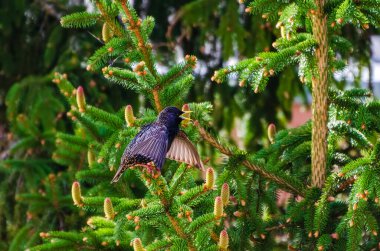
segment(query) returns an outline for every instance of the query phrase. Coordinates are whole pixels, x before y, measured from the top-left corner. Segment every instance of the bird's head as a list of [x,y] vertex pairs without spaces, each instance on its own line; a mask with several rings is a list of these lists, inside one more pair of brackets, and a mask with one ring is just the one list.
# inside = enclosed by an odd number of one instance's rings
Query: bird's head
[[172,107],[167,107],[161,111],[158,117],[158,122],[160,122],[164,124],[169,127],[178,127],[182,120],[187,119],[189,119],[180,115],[182,115],[186,113],[188,113],[191,111],[187,111],[185,112],[175,107],[170,106]]

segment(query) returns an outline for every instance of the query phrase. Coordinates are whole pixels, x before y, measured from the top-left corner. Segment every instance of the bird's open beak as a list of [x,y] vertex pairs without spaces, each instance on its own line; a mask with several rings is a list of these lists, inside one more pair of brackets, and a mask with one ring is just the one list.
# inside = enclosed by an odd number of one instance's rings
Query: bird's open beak
[[184,120],[188,121],[192,121],[191,117],[190,119],[190,113],[193,111],[183,111],[183,114],[179,117],[182,118]]

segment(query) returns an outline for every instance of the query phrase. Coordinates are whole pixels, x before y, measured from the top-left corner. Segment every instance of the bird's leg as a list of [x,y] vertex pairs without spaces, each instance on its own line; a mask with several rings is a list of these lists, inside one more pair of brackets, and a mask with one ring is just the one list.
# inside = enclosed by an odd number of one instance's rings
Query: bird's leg
[[137,164],[136,166],[144,167],[145,169],[142,171],[146,171],[148,169],[150,171],[152,167],[150,166],[152,165],[146,164]]
[[158,178],[160,174],[160,171],[158,170],[153,162],[149,162],[147,165],[148,167],[148,171],[154,179]]
[[153,162],[150,162],[146,164],[139,164],[136,166],[140,166],[145,168],[144,171],[145,171],[151,176],[153,177],[151,178],[157,178],[160,173],[156,168]]

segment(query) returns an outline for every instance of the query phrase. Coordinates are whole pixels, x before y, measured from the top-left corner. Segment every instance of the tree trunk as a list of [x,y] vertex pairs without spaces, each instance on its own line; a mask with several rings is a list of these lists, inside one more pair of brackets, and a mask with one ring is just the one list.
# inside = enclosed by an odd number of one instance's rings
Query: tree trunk
[[325,181],[327,153],[327,134],[328,106],[328,102],[327,98],[328,94],[328,51],[327,28],[327,17],[324,12],[323,9],[325,2],[324,0],[315,0],[318,9],[312,17],[313,23],[313,33],[314,37],[318,43],[315,53],[316,62],[318,70],[318,74],[312,78],[312,119],[313,123],[312,128],[312,185],[321,188]]

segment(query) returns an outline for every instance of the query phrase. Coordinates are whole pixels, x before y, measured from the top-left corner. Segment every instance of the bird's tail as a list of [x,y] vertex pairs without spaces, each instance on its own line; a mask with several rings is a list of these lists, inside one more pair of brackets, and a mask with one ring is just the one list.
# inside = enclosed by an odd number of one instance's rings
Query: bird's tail
[[120,178],[124,172],[128,167],[129,166],[124,165],[120,165],[120,166],[112,180],[111,183],[116,183]]

